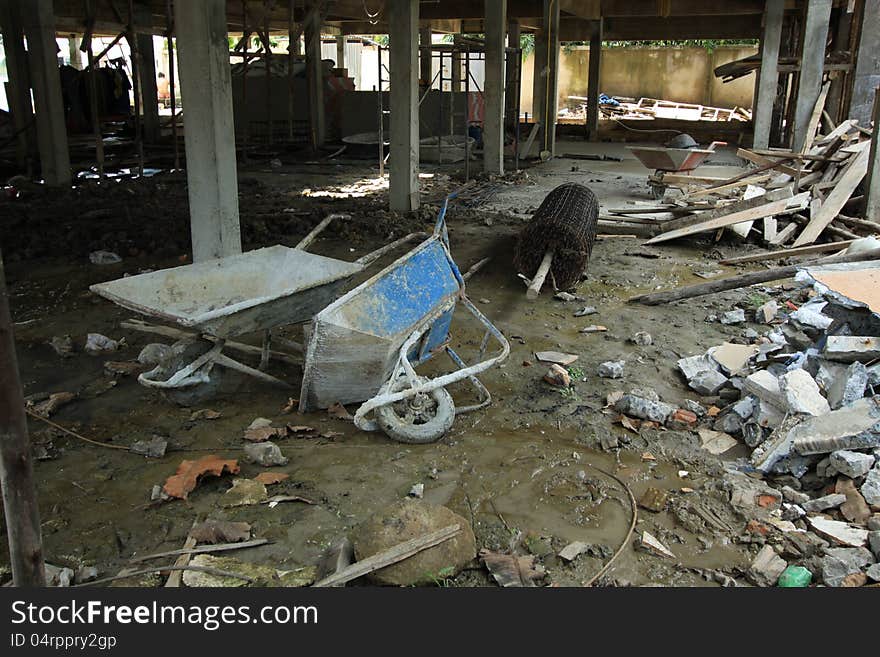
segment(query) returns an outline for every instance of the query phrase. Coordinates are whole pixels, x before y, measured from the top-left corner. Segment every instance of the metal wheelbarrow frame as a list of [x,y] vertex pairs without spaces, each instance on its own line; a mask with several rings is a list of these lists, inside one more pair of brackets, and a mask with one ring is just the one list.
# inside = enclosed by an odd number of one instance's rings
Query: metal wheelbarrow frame
[[653,174],[648,176],[648,182],[653,198],[659,200],[664,197],[667,187],[674,186],[664,180],[665,174],[687,174],[701,165],[715,150],[716,146],[723,146],[728,142],[714,141],[705,149],[696,149],[637,146],[631,146],[627,147],[646,168],[655,170]]
[[[444,202],[431,237],[367,281],[345,295],[316,315],[311,326],[306,353],[299,411],[306,412],[340,403],[363,402],[353,417],[356,427],[366,431],[382,430],[391,437],[402,442],[425,443],[435,441],[448,430],[456,415],[482,408],[491,403],[491,395],[477,378],[478,374],[503,361],[509,355],[509,344],[504,336],[466,297],[464,279],[450,253],[445,217],[451,194]],[[476,362],[469,366],[450,346],[448,333],[454,310],[459,303],[486,328]],[[432,379],[419,376],[414,368],[427,361],[443,350],[456,366],[457,370]],[[456,408],[445,386],[468,379],[477,391],[478,404]],[[484,358],[488,343],[493,337],[501,348],[489,358]]]
[[[343,214],[330,214],[292,249],[279,245],[231,256],[93,285],[92,291],[124,307],[148,316],[176,323],[189,330],[165,329],[145,323],[127,323],[125,327],[177,337],[203,338],[195,351],[181,348],[171,374],[163,363],[139,375],[138,380],[142,385],[172,393],[175,389],[190,388],[209,383],[214,365],[220,365],[278,386],[290,388],[290,384],[265,372],[271,356],[291,362],[291,355],[270,350],[271,330],[280,326],[306,321],[335,298],[345,280],[359,273],[387,252],[405,243],[424,237],[424,233],[411,234],[351,262],[344,261],[308,253],[304,251],[333,220],[350,218]],[[256,295],[245,285],[244,298],[227,299],[225,288],[247,279],[250,271],[255,276],[270,279]],[[259,368],[251,367],[222,353],[226,346],[241,351],[260,354]],[[263,331],[263,345],[259,348],[231,341],[232,336]],[[207,298],[221,294],[215,307],[199,296],[199,286]],[[292,282],[286,276],[295,274],[300,278]],[[296,349],[299,345],[285,341],[288,347]],[[187,395],[177,395],[176,401],[182,401]]]

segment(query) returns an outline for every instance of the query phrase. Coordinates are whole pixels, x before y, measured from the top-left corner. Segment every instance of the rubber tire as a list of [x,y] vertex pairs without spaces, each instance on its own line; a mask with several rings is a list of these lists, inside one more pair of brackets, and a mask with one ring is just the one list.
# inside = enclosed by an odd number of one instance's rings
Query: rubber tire
[[[455,416],[455,408],[451,395],[443,388],[438,388],[429,393],[436,404],[435,416],[431,420],[423,424],[410,424],[401,422],[392,404],[380,407],[374,411],[376,421],[385,434],[398,442],[410,444],[426,444],[434,442],[441,438],[452,426]],[[400,377],[391,388],[389,392],[397,392],[409,386],[406,377]]]
[[[183,407],[197,406],[213,399],[218,395],[224,377],[224,368],[215,364],[210,373],[210,381],[186,387],[162,389],[162,395],[169,401]],[[185,339],[175,342],[172,346],[170,354],[160,362],[166,380],[177,372],[214,347],[214,343],[201,339]]]

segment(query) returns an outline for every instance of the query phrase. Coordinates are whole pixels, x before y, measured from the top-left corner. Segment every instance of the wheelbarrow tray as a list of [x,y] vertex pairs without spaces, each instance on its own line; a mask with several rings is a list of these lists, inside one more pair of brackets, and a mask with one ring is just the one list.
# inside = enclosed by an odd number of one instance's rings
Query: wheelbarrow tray
[[375,395],[387,380],[398,359],[400,349],[416,328],[431,322],[430,328],[412,352],[413,365],[425,361],[446,342],[456,300],[460,291],[460,274],[438,238],[434,236],[319,312],[309,326],[299,409],[303,412],[329,407],[338,402],[345,404],[363,401]]
[[631,146],[627,147],[642,163],[646,168],[662,171],[676,172],[694,170],[710,155],[714,153],[714,149],[681,149],[658,147]]
[[333,259],[280,245],[276,245],[236,255],[124,278],[90,286],[91,291],[121,306],[150,317],[158,318],[214,336],[224,338],[308,320],[338,295],[345,279],[363,270],[363,265]]

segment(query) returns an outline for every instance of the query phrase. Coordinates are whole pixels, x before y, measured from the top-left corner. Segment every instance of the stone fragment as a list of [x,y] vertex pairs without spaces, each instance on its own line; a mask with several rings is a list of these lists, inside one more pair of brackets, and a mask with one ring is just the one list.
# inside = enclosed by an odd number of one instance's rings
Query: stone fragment
[[768,324],[775,318],[778,311],[778,303],[774,300],[770,300],[759,307],[756,311],[756,321],[763,323]]
[[708,353],[711,358],[720,366],[723,371],[729,375],[736,373],[742,370],[747,366],[750,359],[758,353],[759,349],[756,345],[743,345],[731,343],[724,343],[717,347],[710,349]]
[[722,324],[728,325],[737,324],[745,322],[745,313],[743,309],[738,308],[734,310],[725,312],[721,314],[719,319]]
[[780,377],[780,388],[785,398],[788,410],[792,413],[804,413],[814,416],[824,415],[831,411],[828,401],[823,397],[819,388],[814,379],[804,369],[795,369]]
[[639,346],[649,346],[653,344],[653,338],[650,333],[643,331],[639,331],[634,334],[630,341]]
[[749,567],[746,573],[746,578],[753,584],[757,586],[766,587],[774,586],[787,566],[785,560],[778,556],[771,545],[764,545]]
[[781,424],[785,416],[781,410],[771,403],[762,399],[757,402],[753,415],[752,420],[761,427],[767,429],[775,429]]
[[859,490],[866,502],[873,507],[880,508],[880,468],[875,467],[868,473],[864,482]]
[[838,450],[830,454],[830,464],[836,472],[852,479],[866,475],[875,462],[875,458],[870,454],[868,454],[846,450]]
[[557,364],[552,364],[543,378],[545,382],[556,387],[567,388],[571,385],[571,377],[567,370],[563,367]]
[[626,394],[615,405],[615,410],[620,413],[632,417],[649,420],[663,424],[672,413],[676,410],[674,406],[658,401],[653,401],[630,394]]
[[589,550],[591,546],[590,544],[579,541],[575,541],[564,547],[558,554],[559,557],[565,561],[570,562],[577,558],[581,554]]
[[863,497],[856,487],[852,479],[845,477],[839,477],[836,482],[835,487],[835,492],[846,496],[846,501],[840,507],[840,512],[847,521],[853,522],[864,525],[871,516],[871,511]]
[[846,502],[846,495],[835,493],[834,493],[803,502],[800,506],[808,513],[816,513],[838,507]]
[[855,361],[866,362],[877,360],[880,356],[880,338],[867,336],[854,336],[838,335],[827,337],[826,345],[823,353],[826,358],[842,362],[851,362]]
[[431,584],[439,572],[455,574],[476,556],[475,538],[469,522],[445,507],[407,498],[380,511],[356,527],[352,535],[352,543],[357,562],[404,542],[455,524],[459,525],[460,531],[457,535],[435,546],[422,551],[400,562],[376,571],[367,576],[375,583],[398,586],[407,586],[421,584]]
[[769,402],[778,408],[783,409],[787,407],[785,397],[781,390],[779,380],[767,370],[758,370],[744,379],[743,386],[746,391],[756,396],[760,399]]
[[863,398],[847,406],[821,416],[809,418],[792,430],[793,445],[796,452],[803,455],[820,454],[839,450],[866,449],[880,446],[880,401],[870,398]]
[[698,393],[704,395],[715,395],[728,381],[727,377],[716,370],[705,370],[695,375],[689,382],[689,386]]
[[718,417],[713,424],[713,429],[719,431],[733,435],[737,435],[741,433],[743,425],[743,420],[735,412],[730,412]]
[[866,570],[865,573],[869,579],[875,582],[880,582],[880,564],[875,563]]
[[831,520],[820,516],[808,518],[809,525],[820,535],[836,543],[850,547],[864,547],[868,540],[868,531],[863,529],[851,527],[848,523],[840,521]]
[[725,433],[706,429],[699,429],[698,432],[703,449],[714,455],[719,455],[729,450],[738,444],[736,439]]
[[783,496],[786,501],[796,504],[802,504],[810,499],[808,495],[789,486],[783,486],[781,490]]
[[617,361],[607,361],[600,364],[598,368],[598,375],[603,378],[613,378],[611,379],[621,378],[623,374],[625,363],[622,359]]
[[876,559],[880,560],[880,531],[876,530],[873,530],[868,533],[868,545],[872,553]]
[[718,367],[714,360],[705,354],[702,354],[677,360],[677,366],[684,376],[686,380],[691,381],[698,373],[708,370],[717,370]]
[[682,404],[683,408],[695,414],[699,418],[703,417],[706,413],[706,409],[698,402],[690,399],[685,399]]
[[129,448],[131,452],[145,456],[149,458],[162,458],[165,454],[168,445],[168,441],[160,436],[153,436],[149,439],[136,441]]
[[267,441],[259,443],[246,443],[244,446],[244,452],[247,460],[252,463],[266,467],[285,465],[290,461],[285,457],[278,446],[271,442]]
[[248,506],[262,503],[268,499],[267,491],[264,484],[254,479],[234,479],[232,487],[224,494],[222,502],[223,506],[228,508],[242,506]]
[[821,573],[823,582],[826,586],[837,587],[843,586],[846,577],[861,572],[864,567],[875,562],[873,555],[866,548],[829,548],[821,561]]

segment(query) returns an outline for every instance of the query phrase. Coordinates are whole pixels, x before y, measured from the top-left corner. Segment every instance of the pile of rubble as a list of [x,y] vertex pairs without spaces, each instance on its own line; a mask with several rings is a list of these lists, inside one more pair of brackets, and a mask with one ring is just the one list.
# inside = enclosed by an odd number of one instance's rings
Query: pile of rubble
[[[880,393],[880,351],[880,318],[875,296],[880,269],[837,266],[810,268],[799,273],[801,306],[769,300],[755,310],[755,321],[770,327],[763,335],[749,328],[747,344],[726,343],[700,354],[678,360],[678,367],[691,389],[703,396],[706,405],[686,402],[712,428],[699,430],[704,443],[721,444],[720,453],[742,443],[752,450],[750,457],[729,463],[734,496],[736,489],[760,489],[748,499],[762,501],[745,510],[779,540],[775,549],[768,542],[748,571],[753,583],[772,586],[787,568],[797,568],[829,586],[858,586],[880,581]],[[745,311],[738,309],[718,318],[732,325],[746,320]],[[619,400],[620,412],[631,411],[632,401]],[[660,410],[655,418],[664,422],[669,416]]]

